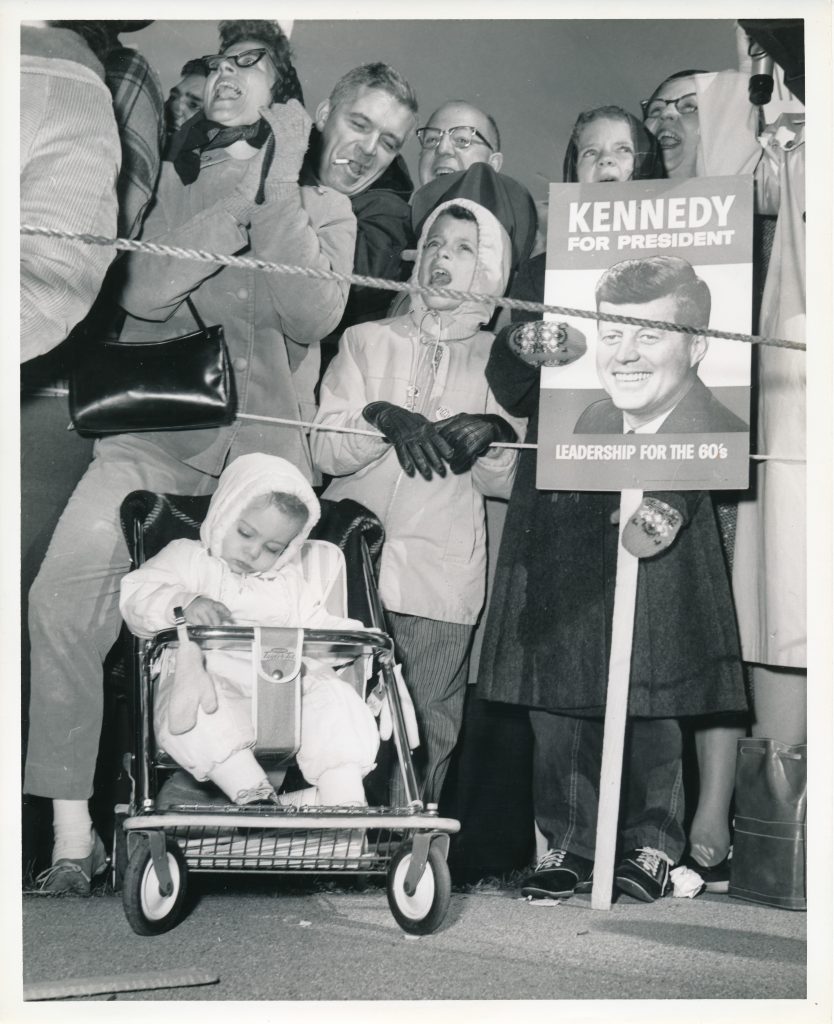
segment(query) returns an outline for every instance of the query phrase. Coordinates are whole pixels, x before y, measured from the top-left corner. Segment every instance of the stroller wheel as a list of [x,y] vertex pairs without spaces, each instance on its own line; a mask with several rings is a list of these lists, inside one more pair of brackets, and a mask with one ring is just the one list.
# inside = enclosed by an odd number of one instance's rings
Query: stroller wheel
[[387,895],[390,909],[396,921],[403,930],[411,934],[424,935],[434,932],[443,922],[450,902],[451,884],[449,869],[442,851],[437,845],[433,844],[429,847],[425,870],[416,887],[414,894],[410,896],[405,891],[404,883],[412,858],[412,844],[408,842],[402,845],[392,859],[388,872],[387,883]]
[[161,934],[176,926],[182,916],[186,892],[187,868],[184,856],[177,842],[171,837],[166,837],[166,854],[168,867],[173,885],[171,893],[164,895],[160,892],[159,880],[153,862],[149,839],[145,834],[138,838],[136,846],[130,857],[125,871],[122,892],[123,905],[126,917],[134,932],[144,936]]

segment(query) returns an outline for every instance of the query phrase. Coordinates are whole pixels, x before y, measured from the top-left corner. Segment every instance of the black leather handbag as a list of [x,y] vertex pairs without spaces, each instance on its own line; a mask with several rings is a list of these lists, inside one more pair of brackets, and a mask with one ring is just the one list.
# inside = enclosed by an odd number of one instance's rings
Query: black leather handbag
[[728,895],[744,900],[792,910],[806,910],[806,875],[807,745],[786,745],[768,738],[741,738],[738,742],[735,797],[734,838]]
[[187,303],[199,329],[187,335],[155,342],[136,342],[107,341],[92,350],[88,358],[81,360],[72,371],[69,386],[69,411],[75,430],[83,436],[98,436],[132,432],[187,430],[222,426],[233,422],[236,412],[234,381],[222,325],[206,327],[189,297]]

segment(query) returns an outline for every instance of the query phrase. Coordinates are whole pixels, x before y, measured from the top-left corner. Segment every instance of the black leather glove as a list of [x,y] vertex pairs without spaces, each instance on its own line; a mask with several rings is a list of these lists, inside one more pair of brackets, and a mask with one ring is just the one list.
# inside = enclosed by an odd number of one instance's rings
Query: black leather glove
[[416,469],[427,480],[431,480],[433,471],[443,478],[446,474],[445,461],[452,457],[452,447],[439,434],[436,427],[422,415],[387,402],[380,401],[368,404],[363,410],[363,417],[382,432],[386,440],[393,444],[400,464],[409,477],[413,477]]
[[493,414],[471,414],[461,413],[437,423],[438,434],[452,447],[453,455],[448,460],[453,473],[460,474],[470,470],[477,458],[487,451],[492,443],[497,441],[512,442],[518,440],[514,428],[500,416]]

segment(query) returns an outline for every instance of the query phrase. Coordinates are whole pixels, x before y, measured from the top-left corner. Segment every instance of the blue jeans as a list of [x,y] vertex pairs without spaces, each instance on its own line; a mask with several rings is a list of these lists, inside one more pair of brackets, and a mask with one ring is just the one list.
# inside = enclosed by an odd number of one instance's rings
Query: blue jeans
[[[536,820],[551,849],[564,849],[590,860],[594,860],[603,734],[603,720],[594,718],[580,718],[532,708],[529,713],[534,736],[533,771],[533,801]],[[619,831],[623,853],[646,846],[659,849],[677,863],[686,845],[683,825],[684,799],[682,779],[682,738],[677,719],[628,718],[626,729]]]

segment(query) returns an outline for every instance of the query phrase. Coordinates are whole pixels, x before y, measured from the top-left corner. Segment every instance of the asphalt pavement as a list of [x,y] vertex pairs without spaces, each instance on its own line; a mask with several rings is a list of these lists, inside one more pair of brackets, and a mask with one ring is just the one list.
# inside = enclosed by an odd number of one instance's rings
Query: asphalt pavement
[[[208,1001],[340,1001],[487,1000],[474,1018],[511,1019],[507,1000],[560,1001],[560,1022],[574,1001],[616,1000],[625,1010],[663,1007],[644,1000],[751,1000],[750,1010],[762,1000],[797,1000],[781,1021],[803,1021],[806,1008],[807,915],[752,905],[722,896],[704,894],[693,900],[668,897],[649,905],[621,896],[608,911],[593,910],[586,895],[548,906],[522,899],[516,889],[492,887],[454,890],[445,922],[433,936],[407,936],[392,917],[381,881],[360,892],[346,880],[324,884],[312,880],[204,875],[193,877],[187,915],[173,931],[152,938],[134,935],[124,916],[120,895],[102,889],[90,898],[22,896],[22,981],[26,986],[106,975],[121,981],[159,976],[160,972],[200,970],[218,979],[213,984],[97,995],[89,1000],[191,1002],[198,1007]],[[744,1004],[733,1003],[729,1019],[744,1020]],[[714,1008],[704,1020],[725,1019]],[[344,1006],[330,1020],[347,1019]],[[157,1020],[162,1005],[145,1018]],[[267,1019],[300,1019],[295,1014]],[[660,1020],[681,1019],[661,1013]],[[439,1002],[430,1017],[438,1019]]]

